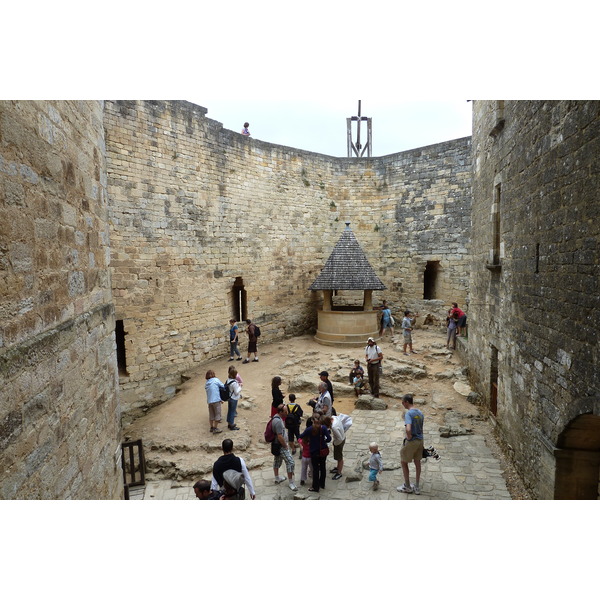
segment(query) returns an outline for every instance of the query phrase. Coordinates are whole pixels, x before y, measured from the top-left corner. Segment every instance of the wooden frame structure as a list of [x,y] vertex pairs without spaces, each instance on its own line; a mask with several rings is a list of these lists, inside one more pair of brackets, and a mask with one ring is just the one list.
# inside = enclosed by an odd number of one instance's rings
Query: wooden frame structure
[[[357,157],[363,157],[366,151],[368,157],[372,157],[372,118],[361,116],[361,102],[359,99],[358,104],[358,115],[353,117],[347,118],[347,147],[348,157],[356,156]],[[360,126],[362,121],[366,121],[367,127],[367,141],[364,147],[362,145],[360,139]],[[352,137],[352,121],[357,121],[357,136],[356,143],[353,142]]]

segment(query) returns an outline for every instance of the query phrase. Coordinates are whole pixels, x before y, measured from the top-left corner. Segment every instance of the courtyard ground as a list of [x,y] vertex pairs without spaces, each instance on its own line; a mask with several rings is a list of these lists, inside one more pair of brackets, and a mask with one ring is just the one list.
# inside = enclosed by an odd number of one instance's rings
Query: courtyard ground
[[[469,391],[467,373],[457,353],[446,350],[444,329],[433,326],[425,326],[413,332],[413,346],[417,353],[406,357],[402,351],[402,335],[378,341],[384,355],[380,398],[387,403],[387,410],[356,410],[353,390],[348,384],[348,373],[355,357],[364,362],[364,348],[344,349],[317,344],[310,335],[259,345],[259,363],[228,362],[228,356],[205,363],[186,375],[187,380],[173,399],[153,409],[125,429],[125,439],[143,439],[147,463],[146,487],[131,490],[131,499],[194,499],[192,485],[195,480],[210,477],[212,465],[221,453],[220,445],[225,436],[234,440],[234,452],[245,458],[260,499],[529,499],[518,475],[497,444],[490,423],[481,417],[478,408],[466,399]],[[273,482],[272,459],[268,445],[262,440],[264,428],[270,414],[272,376],[281,375],[283,394],[295,393],[306,414],[311,411],[305,403],[316,395],[320,370],[328,371],[334,386],[336,412],[352,415],[353,425],[346,436],[344,478],[333,482],[329,474],[326,489],[317,494],[309,493],[306,486],[300,487],[300,460],[296,454],[296,493],[284,483],[277,485]],[[420,496],[401,494],[395,490],[402,482],[399,454],[403,436],[403,409],[400,400],[404,393],[413,393],[416,405],[425,413],[426,445],[433,444],[443,457],[439,463],[430,459],[424,463]],[[243,399],[238,406],[237,431],[229,431],[223,419],[222,434],[210,434],[204,385],[206,369],[213,369],[222,381],[226,380],[227,368],[234,364],[243,378]],[[368,443],[378,441],[384,462],[380,489],[373,493],[363,464],[369,455]],[[331,454],[327,466],[329,470],[334,464]]]

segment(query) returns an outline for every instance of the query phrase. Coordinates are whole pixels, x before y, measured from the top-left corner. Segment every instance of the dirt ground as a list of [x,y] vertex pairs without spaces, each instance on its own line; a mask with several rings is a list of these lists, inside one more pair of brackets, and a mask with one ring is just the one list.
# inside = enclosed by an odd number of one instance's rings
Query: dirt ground
[[[306,402],[316,396],[320,370],[328,371],[334,386],[334,405],[338,413],[350,414],[355,408],[355,395],[348,383],[348,375],[354,359],[359,359],[366,371],[363,348],[339,348],[320,345],[310,335],[259,345],[259,362],[228,361],[228,356],[205,363],[186,375],[189,379],[182,385],[174,398],[154,408],[125,428],[125,439],[143,439],[146,456],[150,469],[149,478],[193,478],[209,469],[220,450],[221,440],[231,436],[238,452],[242,452],[247,461],[270,460],[269,448],[262,439],[265,425],[270,415],[272,377],[279,375],[283,381],[281,389],[287,398],[292,390],[306,414],[311,412]],[[424,326],[413,331],[413,348],[417,353],[405,357],[402,346],[402,335],[389,336],[377,341],[384,354],[380,396],[388,405],[388,410],[404,411],[400,401],[403,394],[412,393],[427,417],[440,426],[482,434],[494,455],[501,461],[509,491],[514,499],[525,499],[529,497],[518,475],[496,441],[490,423],[482,418],[477,407],[468,401],[466,396],[470,390],[466,370],[457,354],[445,349],[445,331],[442,327]],[[222,434],[209,433],[208,412],[204,387],[206,370],[213,369],[220,380],[225,382],[230,365],[237,368],[243,380],[242,399],[238,406],[237,431],[228,431],[226,420],[226,404],[223,405]],[[245,359],[245,341],[242,333],[242,355]]]

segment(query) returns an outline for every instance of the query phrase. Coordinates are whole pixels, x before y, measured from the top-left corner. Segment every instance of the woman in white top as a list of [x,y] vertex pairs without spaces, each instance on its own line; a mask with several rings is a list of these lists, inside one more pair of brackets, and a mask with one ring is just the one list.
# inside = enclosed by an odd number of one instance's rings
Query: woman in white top
[[238,402],[241,397],[241,386],[237,379],[237,371],[234,367],[230,367],[228,372],[229,376],[225,383],[225,385],[229,392],[227,418],[228,428],[231,430],[240,430],[235,424],[236,411]]

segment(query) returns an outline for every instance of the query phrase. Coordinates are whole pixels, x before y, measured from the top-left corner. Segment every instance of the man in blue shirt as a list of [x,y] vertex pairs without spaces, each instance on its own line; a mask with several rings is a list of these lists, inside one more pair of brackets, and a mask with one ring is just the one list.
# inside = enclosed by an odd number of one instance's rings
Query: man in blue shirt
[[238,347],[239,337],[239,331],[235,319],[230,319],[230,356],[229,361],[234,361],[234,353],[238,356],[237,360],[242,360],[241,354]]
[[[423,430],[424,414],[418,409],[414,408],[413,403],[413,397],[410,393],[403,396],[402,405],[406,409],[405,420],[406,437],[401,452],[401,463],[404,479],[404,484],[395,489],[400,492],[420,494],[420,486],[421,462],[424,444],[423,439]],[[411,486],[409,475],[409,463],[414,460],[416,473],[415,478],[415,484]]]

